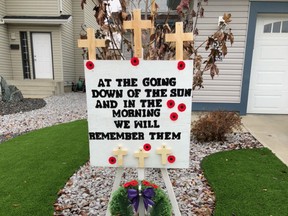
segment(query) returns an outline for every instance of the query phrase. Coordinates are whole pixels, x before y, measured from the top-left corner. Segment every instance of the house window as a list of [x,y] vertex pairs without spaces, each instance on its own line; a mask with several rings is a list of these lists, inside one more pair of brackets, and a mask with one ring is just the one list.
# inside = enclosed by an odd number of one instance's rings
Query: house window
[[24,79],[31,79],[30,63],[29,58],[29,52],[28,41],[27,32],[20,32],[21,47],[22,59],[23,75]]
[[266,33],[280,33],[280,32],[284,33],[288,33],[288,21],[279,21],[277,22],[271,23],[264,25],[263,32]]

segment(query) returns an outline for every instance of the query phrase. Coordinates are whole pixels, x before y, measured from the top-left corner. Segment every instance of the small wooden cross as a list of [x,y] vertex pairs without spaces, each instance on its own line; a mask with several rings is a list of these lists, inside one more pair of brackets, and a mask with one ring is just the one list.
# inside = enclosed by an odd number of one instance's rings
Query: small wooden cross
[[127,156],[127,150],[122,148],[121,144],[120,146],[119,144],[118,148],[113,150],[113,155],[116,155],[117,157],[117,161],[119,166],[122,166],[123,164],[123,158],[126,154]]
[[104,47],[106,46],[105,43],[106,40],[104,39],[95,39],[95,32],[93,28],[88,28],[87,31],[87,39],[78,39],[78,47],[83,47],[88,48],[88,54],[89,60],[96,60],[96,47]]
[[176,42],[176,60],[183,60],[183,42],[186,41],[193,41],[193,33],[183,33],[183,23],[181,22],[176,22],[176,24],[175,33],[171,34],[166,34],[165,38],[166,40],[166,42]]
[[166,147],[166,145],[162,145],[160,149],[159,147],[156,151],[156,153],[161,155],[161,161],[162,165],[165,165],[167,162],[167,155],[171,154],[171,149]]
[[138,167],[143,168],[144,168],[144,163],[145,165],[144,159],[148,157],[149,157],[149,153],[145,152],[143,148],[140,148],[138,152],[137,150],[134,154],[135,157],[138,158]]
[[141,10],[139,9],[135,9],[137,10],[133,10],[133,14],[134,20],[128,21],[124,21],[123,24],[123,28],[126,29],[133,29],[134,31],[134,46],[135,44],[134,57],[142,58],[142,39],[141,41],[142,35],[142,29],[149,28],[153,28],[153,26],[150,20],[141,20]]

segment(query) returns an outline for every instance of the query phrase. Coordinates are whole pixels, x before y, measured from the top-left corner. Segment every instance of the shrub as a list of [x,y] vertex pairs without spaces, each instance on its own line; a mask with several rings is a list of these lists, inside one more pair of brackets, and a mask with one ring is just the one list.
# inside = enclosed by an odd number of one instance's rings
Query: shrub
[[241,130],[241,118],[239,114],[235,112],[221,111],[214,111],[212,112],[206,113],[199,116],[199,119],[193,122],[192,125],[192,130],[191,128],[192,133],[196,139],[197,140],[201,142],[208,141],[223,141],[225,140],[228,133],[232,133],[234,129]]

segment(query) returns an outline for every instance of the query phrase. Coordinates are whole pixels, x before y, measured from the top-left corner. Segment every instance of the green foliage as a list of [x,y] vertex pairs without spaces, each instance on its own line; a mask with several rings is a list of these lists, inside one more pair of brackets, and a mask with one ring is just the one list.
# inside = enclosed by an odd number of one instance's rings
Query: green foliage
[[87,120],[83,120],[55,126],[31,132],[0,144],[0,201],[1,205],[0,210],[0,215],[10,216],[25,216],[32,215],[34,216],[53,215],[54,210],[53,205],[57,198],[57,192],[64,186],[67,181],[80,166],[87,162],[89,157],[87,131]]
[[[119,187],[112,195],[112,199],[109,204],[109,209],[112,216],[133,216],[134,214],[133,208],[128,198],[128,194],[127,190],[130,189],[138,189],[138,185],[137,180],[133,180],[134,184],[130,184],[130,182],[126,183],[122,186]],[[149,215],[152,216],[171,216],[172,214],[172,207],[169,199],[164,191],[156,185],[147,181],[143,180],[141,184],[142,190],[144,190],[147,188],[153,188],[155,193],[155,196],[151,198],[155,203],[151,209]]]
[[201,166],[204,171],[204,174],[216,195],[216,205],[213,215],[217,216],[230,215],[235,215],[239,216],[244,215],[255,216],[266,215],[281,216],[287,215],[288,209],[288,203],[287,199],[288,195],[288,167],[284,164],[267,148],[262,148],[260,149],[250,149],[222,152],[210,155],[203,159]]
[[198,120],[193,122],[192,127],[192,133],[197,140],[201,142],[210,141],[221,141],[225,140],[225,136],[229,133],[232,133],[234,129],[235,130],[241,130],[241,118],[239,114],[234,112],[222,111],[212,111],[214,112],[209,112],[205,114],[200,115],[199,119]]
[[127,190],[123,187],[119,187],[119,189],[114,192],[112,196],[113,196],[113,198],[109,204],[109,209],[112,216],[128,216],[133,215],[133,209],[128,199],[127,198]]

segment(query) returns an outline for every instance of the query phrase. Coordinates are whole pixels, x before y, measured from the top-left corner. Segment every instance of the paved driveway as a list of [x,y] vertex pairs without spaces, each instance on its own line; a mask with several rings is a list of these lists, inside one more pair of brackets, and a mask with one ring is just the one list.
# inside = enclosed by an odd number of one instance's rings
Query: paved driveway
[[247,130],[258,140],[266,147],[272,150],[277,156],[281,160],[288,166],[288,115],[253,115],[249,114],[242,117],[242,122]]

